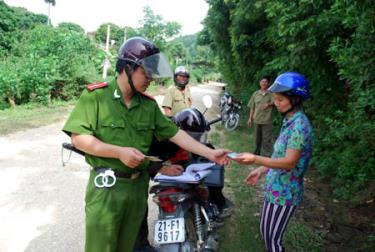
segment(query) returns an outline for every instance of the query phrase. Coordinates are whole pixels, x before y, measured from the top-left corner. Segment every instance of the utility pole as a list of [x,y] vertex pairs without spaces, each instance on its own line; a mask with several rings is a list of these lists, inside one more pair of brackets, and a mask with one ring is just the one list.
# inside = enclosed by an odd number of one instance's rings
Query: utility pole
[[50,23],[50,9],[51,3],[48,3],[48,19],[47,24],[49,27]]
[[124,43],[127,39],[127,29],[128,28],[124,27]]
[[107,28],[106,44],[105,47],[106,57],[103,63],[103,72],[102,76],[104,80],[106,79],[107,75],[107,71],[110,65],[110,62],[108,58],[109,54],[109,46],[110,30],[110,25],[108,25]]

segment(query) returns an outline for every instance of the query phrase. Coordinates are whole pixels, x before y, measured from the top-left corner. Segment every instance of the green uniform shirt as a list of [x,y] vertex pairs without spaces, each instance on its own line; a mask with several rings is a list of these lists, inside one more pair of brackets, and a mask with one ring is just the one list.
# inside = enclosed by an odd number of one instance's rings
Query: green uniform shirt
[[256,124],[272,124],[272,118],[273,106],[269,107],[266,110],[262,109],[263,106],[268,103],[273,103],[274,99],[272,94],[268,92],[262,94],[261,90],[259,90],[254,92],[250,99],[248,103],[249,108],[254,110],[253,122]]
[[174,85],[169,87],[164,97],[164,99],[162,105],[163,107],[167,107],[171,108],[173,117],[176,113],[177,113],[185,109],[190,107],[191,98],[191,94],[189,88],[185,88],[184,93],[180,90]]
[[[64,126],[63,131],[70,135],[72,133],[84,135],[92,135],[106,143],[128,147],[133,147],[146,154],[150,147],[153,135],[159,140],[168,139],[174,136],[178,130],[177,126],[162,114],[156,102],[150,98],[140,95],[133,97],[129,106],[125,105],[121,92],[115,80],[107,87],[96,89],[92,91],[85,90],[82,94]],[[125,166],[119,159],[98,157],[86,154],[86,161],[93,167],[106,167],[129,172],[135,170]],[[149,163],[145,161],[136,169],[144,169]]]

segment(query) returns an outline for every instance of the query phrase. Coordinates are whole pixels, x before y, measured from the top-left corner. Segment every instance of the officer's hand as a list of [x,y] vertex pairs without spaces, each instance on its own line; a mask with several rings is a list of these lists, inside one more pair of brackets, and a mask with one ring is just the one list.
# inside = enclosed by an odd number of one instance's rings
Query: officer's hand
[[127,166],[131,168],[134,168],[141,164],[140,163],[144,161],[145,157],[145,155],[138,150],[134,148],[130,147],[122,147],[120,152],[119,155],[118,159]]
[[228,159],[227,155],[230,151],[229,150],[217,149],[212,149],[212,158],[209,159],[221,165],[225,165],[229,163],[229,157]]
[[159,171],[161,174],[169,176],[177,176],[181,175],[184,170],[182,166],[180,165],[170,165],[166,166],[163,166]]

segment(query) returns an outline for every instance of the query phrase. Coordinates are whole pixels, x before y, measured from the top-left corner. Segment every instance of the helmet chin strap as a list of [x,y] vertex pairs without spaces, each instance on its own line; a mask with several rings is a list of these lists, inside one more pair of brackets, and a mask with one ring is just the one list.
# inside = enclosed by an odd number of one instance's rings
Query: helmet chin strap
[[183,86],[176,85],[179,90],[184,90],[186,86],[187,85]]
[[180,83],[177,81],[177,77],[175,75],[174,79],[175,85],[179,90],[183,90],[185,89],[187,84],[188,84],[189,80],[188,78],[187,81],[184,83]]
[[282,117],[283,117],[287,116],[285,115],[292,111],[296,109],[295,108],[300,106],[301,102],[300,98],[292,97],[293,98],[289,98],[289,100],[291,104],[291,108],[290,108],[285,112],[281,113]]
[[139,93],[135,88],[134,83],[133,85],[132,77],[130,72],[129,65],[125,65],[124,69],[127,76],[128,82],[130,86],[133,93],[133,96],[140,94]]
[[290,109],[289,109],[285,112],[281,113],[282,117],[284,118],[289,112],[293,111],[295,107],[293,103]]

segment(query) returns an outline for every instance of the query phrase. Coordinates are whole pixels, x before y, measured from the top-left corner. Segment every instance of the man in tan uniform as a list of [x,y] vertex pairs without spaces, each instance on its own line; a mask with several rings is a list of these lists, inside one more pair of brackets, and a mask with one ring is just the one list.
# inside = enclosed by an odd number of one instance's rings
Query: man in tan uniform
[[254,154],[259,155],[270,156],[272,152],[272,137],[273,103],[274,103],[272,94],[267,91],[270,81],[268,76],[263,76],[259,82],[260,86],[260,90],[255,91],[251,97],[249,101],[248,106],[250,110],[249,118],[247,124],[249,128],[254,124],[254,137],[255,147]]
[[189,81],[189,74],[185,66],[178,66],[175,70],[174,75],[174,79],[175,85],[168,88],[167,92],[165,95],[162,105],[165,115],[170,117],[173,116],[184,109],[191,107],[192,103],[191,93],[187,85]]

